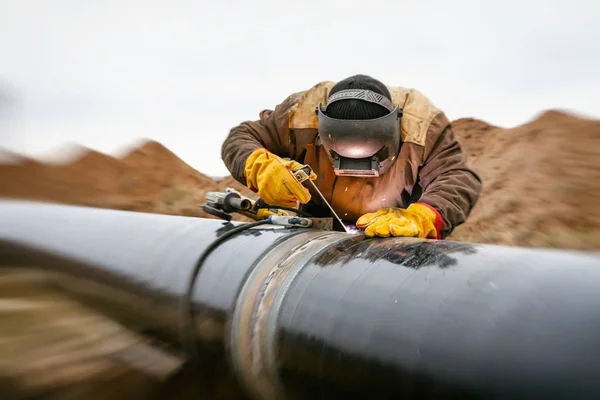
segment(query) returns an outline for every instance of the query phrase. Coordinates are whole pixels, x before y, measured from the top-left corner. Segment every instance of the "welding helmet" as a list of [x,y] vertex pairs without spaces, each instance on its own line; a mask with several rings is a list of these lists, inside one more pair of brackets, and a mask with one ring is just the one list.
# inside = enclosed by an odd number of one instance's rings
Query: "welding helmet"
[[[339,176],[368,177],[375,177],[385,174],[394,163],[398,155],[401,144],[400,120],[402,116],[402,109],[393,105],[392,101],[383,95],[373,91],[364,89],[344,89],[331,94],[328,99],[328,104],[324,108],[320,103],[316,108],[318,123],[319,141],[325,149],[334,167],[335,174]],[[333,118],[327,115],[327,108],[333,104],[349,100],[356,100],[379,105],[388,111],[382,116],[370,119],[343,119]]]

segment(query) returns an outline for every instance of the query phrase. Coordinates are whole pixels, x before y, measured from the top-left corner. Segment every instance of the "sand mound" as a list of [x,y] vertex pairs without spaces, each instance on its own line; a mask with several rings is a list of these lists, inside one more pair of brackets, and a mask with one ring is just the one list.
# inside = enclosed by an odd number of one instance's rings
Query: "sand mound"
[[469,164],[483,179],[483,187],[480,199],[466,223],[456,229],[450,239],[527,246],[536,246],[585,249],[600,248],[600,147],[600,121],[586,119],[558,111],[548,111],[526,124],[510,129],[496,128],[476,119],[461,119],[453,122],[457,135],[469,157]]
[[[195,170],[158,142],[148,141],[121,158],[117,158],[88,149],[80,149],[78,158],[67,164],[45,164],[22,158],[13,163],[0,164],[0,195],[5,197],[30,199],[107,208],[188,216],[211,217],[201,210],[207,191],[222,191],[227,186],[232,186],[249,196],[255,196],[252,192],[231,179],[216,181]],[[238,220],[248,220],[240,216]]]

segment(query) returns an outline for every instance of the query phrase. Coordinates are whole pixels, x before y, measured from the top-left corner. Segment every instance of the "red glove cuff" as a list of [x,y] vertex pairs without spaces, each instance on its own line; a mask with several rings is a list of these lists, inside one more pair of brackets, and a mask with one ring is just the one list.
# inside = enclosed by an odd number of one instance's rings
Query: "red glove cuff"
[[426,203],[423,203],[419,202],[415,204],[419,204],[425,206],[430,209],[435,213],[436,217],[434,223],[433,223],[437,233],[437,238],[435,239],[442,239],[442,235],[441,232],[443,228],[444,222],[444,221],[441,215],[435,208],[430,205]]

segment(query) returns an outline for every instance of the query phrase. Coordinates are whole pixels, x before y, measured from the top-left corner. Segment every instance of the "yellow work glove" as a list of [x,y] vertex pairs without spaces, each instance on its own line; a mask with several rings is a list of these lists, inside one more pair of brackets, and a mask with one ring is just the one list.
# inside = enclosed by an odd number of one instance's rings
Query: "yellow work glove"
[[380,236],[378,237],[401,236],[425,238],[440,238],[440,231],[443,225],[443,221],[439,213],[429,206],[422,203],[415,203],[410,205],[407,209],[399,208],[382,208],[374,212],[365,214],[357,220],[356,227],[360,229],[364,229],[365,235],[369,237]]
[[[309,190],[296,180],[292,173],[303,168],[303,165],[295,161],[283,159],[265,149],[256,149],[248,158],[245,163],[244,175],[249,189],[257,192],[261,199],[268,204],[292,207],[296,206],[298,200],[305,205],[311,198]],[[308,179],[315,180],[317,177],[313,171]]]

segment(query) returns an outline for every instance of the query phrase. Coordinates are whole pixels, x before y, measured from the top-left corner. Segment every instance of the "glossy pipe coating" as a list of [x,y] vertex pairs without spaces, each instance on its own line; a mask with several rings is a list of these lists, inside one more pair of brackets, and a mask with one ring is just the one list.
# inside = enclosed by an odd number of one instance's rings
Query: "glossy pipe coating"
[[[235,225],[218,220],[152,214],[22,201],[1,200],[0,205],[0,265],[27,265],[59,273],[64,280],[64,289],[79,295],[89,295],[80,291],[80,286],[93,290],[94,300],[102,300],[108,303],[110,309],[127,319],[136,318],[136,323],[146,323],[149,330],[162,332],[175,342],[179,341],[181,300],[195,264],[202,252],[216,239]],[[299,232],[276,229],[263,229],[243,233],[226,242],[212,253],[196,281],[192,302],[196,315],[196,333],[200,341],[223,343],[224,325],[232,311],[238,289],[245,279],[254,260],[279,241]]]
[[[600,256],[596,254],[402,238],[368,239],[360,235],[304,229],[280,229],[270,226],[253,228],[221,244],[207,259],[197,278],[192,298],[198,345],[218,344],[225,347],[238,378],[255,398],[426,398],[527,399],[600,398]],[[21,202],[1,202],[0,207],[0,256],[23,261],[33,252],[69,261],[78,268],[62,268],[66,274],[90,277],[109,286],[141,296],[175,313],[196,260],[217,236],[231,226],[220,221]],[[176,333],[179,326],[165,317],[147,315],[148,320]]]

